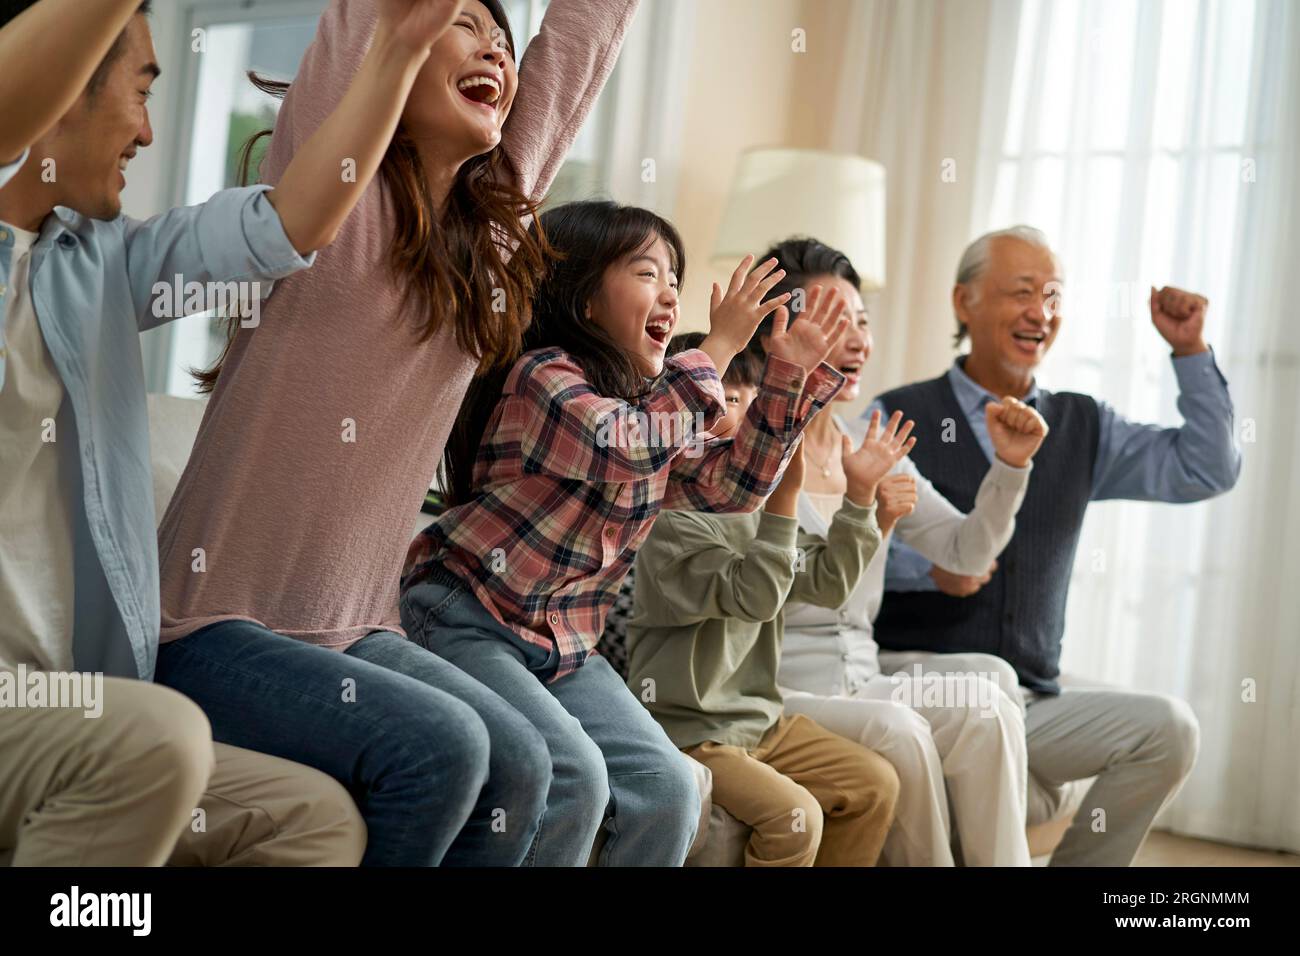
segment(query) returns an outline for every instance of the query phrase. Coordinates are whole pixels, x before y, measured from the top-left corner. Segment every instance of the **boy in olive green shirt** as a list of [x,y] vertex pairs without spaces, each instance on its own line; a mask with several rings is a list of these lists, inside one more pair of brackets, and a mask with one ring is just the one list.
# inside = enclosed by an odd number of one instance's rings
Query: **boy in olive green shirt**
[[[874,865],[892,820],[899,782],[891,765],[872,751],[824,729],[805,716],[785,717],[776,679],[782,633],[782,609],[787,600],[838,608],[847,598],[882,540],[875,516],[875,485],[910,448],[910,423],[900,430],[897,415],[882,431],[877,417],[858,451],[845,439],[842,454],[849,489],[825,539],[799,532],[795,508],[803,477],[803,447],[796,449],[782,481],[761,512],[731,515],[662,511],[636,559],[634,611],[628,623],[629,686],[647,706],[677,746],[713,771],[713,801],[754,829],[746,853],[746,866]],[[744,416],[743,398],[734,413]]]

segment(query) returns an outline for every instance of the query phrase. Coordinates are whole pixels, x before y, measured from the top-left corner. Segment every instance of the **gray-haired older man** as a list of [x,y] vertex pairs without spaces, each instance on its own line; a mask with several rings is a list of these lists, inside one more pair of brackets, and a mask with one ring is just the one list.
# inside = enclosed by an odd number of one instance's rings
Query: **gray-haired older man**
[[1053,857],[1053,865],[1129,865],[1156,815],[1189,773],[1197,752],[1198,724],[1186,703],[1161,694],[1057,685],[1068,583],[1088,502],[1119,498],[1177,503],[1203,500],[1232,488],[1241,469],[1228,387],[1203,336],[1207,299],[1172,287],[1151,291],[1150,306],[1154,328],[1170,344],[1184,424],[1176,429],[1132,422],[1092,396],[1041,389],[1033,377],[1060,329],[1060,267],[1041,231],[1021,226],[977,238],[962,256],[952,298],[958,324],[958,344],[969,335],[972,350],[938,378],[889,391],[876,400],[887,413],[898,410],[915,421],[918,443],[911,459],[943,495],[961,510],[969,511],[992,456],[982,407],[1008,394],[1036,407],[1050,424],[1010,543],[990,571],[978,579],[953,575],[899,544],[890,550],[885,599],[875,628],[883,665],[896,671],[921,663],[928,669],[960,669],[962,652],[999,655],[1013,665],[1026,701],[1026,729],[1031,783],[1030,824],[1047,817],[1068,781],[1097,777],[1082,807]]

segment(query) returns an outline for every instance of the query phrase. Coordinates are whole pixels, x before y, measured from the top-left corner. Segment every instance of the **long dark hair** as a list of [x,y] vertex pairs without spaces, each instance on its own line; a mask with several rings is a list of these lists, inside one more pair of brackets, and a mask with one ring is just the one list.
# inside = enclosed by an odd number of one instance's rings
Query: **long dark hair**
[[[844,253],[810,237],[796,236],[779,242],[754,261],[761,263],[773,258],[778,259],[778,268],[786,270],[786,275],[768,294],[769,299],[807,287],[809,280],[818,276],[829,275],[845,279],[860,291],[862,280],[849,259]],[[765,354],[761,344],[761,337],[771,335],[774,315],[770,315],[761,322],[748,346],[758,357]],[[791,311],[788,322],[793,323],[799,316]]]
[[[398,316],[412,318],[417,330],[416,343],[427,342],[452,320],[458,348],[479,360],[479,371],[509,365],[520,352],[530,301],[552,252],[543,231],[525,227],[523,220],[537,215],[537,205],[514,186],[508,158],[499,145],[463,163],[456,174],[441,218],[436,214],[417,146],[400,123],[377,173],[391,197],[395,221],[389,252],[389,268],[403,292]],[[207,370],[192,370],[201,393],[213,390],[240,326],[237,314],[227,319],[227,343],[217,362]],[[481,0],[493,17],[514,57],[514,41],[500,0]],[[273,130],[262,130],[243,145],[240,158],[241,182],[249,182],[254,147]],[[282,99],[291,85],[249,73],[249,78],[261,91]]]
[[[601,289],[607,269],[626,257],[642,252],[659,237],[668,245],[680,287],[685,280],[685,253],[681,237],[671,223],[651,211],[603,200],[566,203],[542,213],[539,224],[557,255],[546,270],[533,301],[531,322],[523,336],[523,351],[559,346],[575,359],[591,387],[599,394],[634,402],[646,393],[647,384],[633,357],[596,324],[586,319],[586,307]],[[473,467],[489,420],[501,397],[510,368],[499,368],[482,373],[472,382],[455,422],[441,462],[440,484],[452,506],[466,503],[473,495]]]

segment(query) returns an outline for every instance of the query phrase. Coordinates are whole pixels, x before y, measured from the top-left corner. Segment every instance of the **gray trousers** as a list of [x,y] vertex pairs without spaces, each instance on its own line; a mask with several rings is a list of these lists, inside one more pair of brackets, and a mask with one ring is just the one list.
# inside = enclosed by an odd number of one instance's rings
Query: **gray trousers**
[[[1050,862],[1052,866],[1127,866],[1132,863],[1157,813],[1175,794],[1192,769],[1198,749],[1199,728],[1195,715],[1185,701],[1163,694],[1107,687],[1080,681],[1062,680],[1062,694],[1049,697],[1018,688],[1014,671],[1008,664],[998,681],[1024,703],[1029,774],[1028,826],[1045,822],[1060,814],[1069,782],[1096,777]],[[987,669],[988,656],[978,655],[978,666],[963,665],[961,654],[880,651],[881,670],[888,675],[920,663],[924,669],[948,673]]]

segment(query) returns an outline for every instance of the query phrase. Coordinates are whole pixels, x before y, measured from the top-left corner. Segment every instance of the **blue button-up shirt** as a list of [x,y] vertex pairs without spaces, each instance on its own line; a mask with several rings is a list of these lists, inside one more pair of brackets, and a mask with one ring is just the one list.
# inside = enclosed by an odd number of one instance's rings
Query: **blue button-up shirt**
[[[143,222],[120,216],[112,221],[92,220],[60,206],[44,220],[30,260],[31,295],[41,333],[67,394],[56,438],[62,454],[75,457],[79,487],[64,490],[74,519],[76,592],[73,657],[77,669],[152,679],[160,624],[159,579],[145,381],[138,334],[179,316],[156,317],[153,308],[155,283],[185,282],[272,281],[311,265],[291,245],[262,185],[219,192],[203,205],[176,209]],[[12,244],[0,247],[0,284],[7,284],[12,264]],[[27,159],[27,154],[12,164],[0,166],[0,188],[12,178]],[[0,321],[0,389],[5,375],[3,325]]]
[[[1099,441],[1092,479],[1091,500],[1122,499],[1183,503],[1199,501],[1227,491],[1235,484],[1241,469],[1241,455],[1234,439],[1233,407],[1226,382],[1210,352],[1171,359],[1179,388],[1177,406],[1185,422],[1178,429],[1133,422],[1118,414],[1107,402],[1098,401]],[[995,454],[987,428],[984,406],[999,399],[964,373],[962,358],[956,359],[947,377],[980,447],[990,462]],[[929,574],[932,564],[917,552],[894,539],[889,547],[885,590],[906,591],[937,589]],[[1035,407],[1040,394],[1036,382],[1022,400]],[[869,417],[873,409],[882,409],[878,399],[863,415]]]

